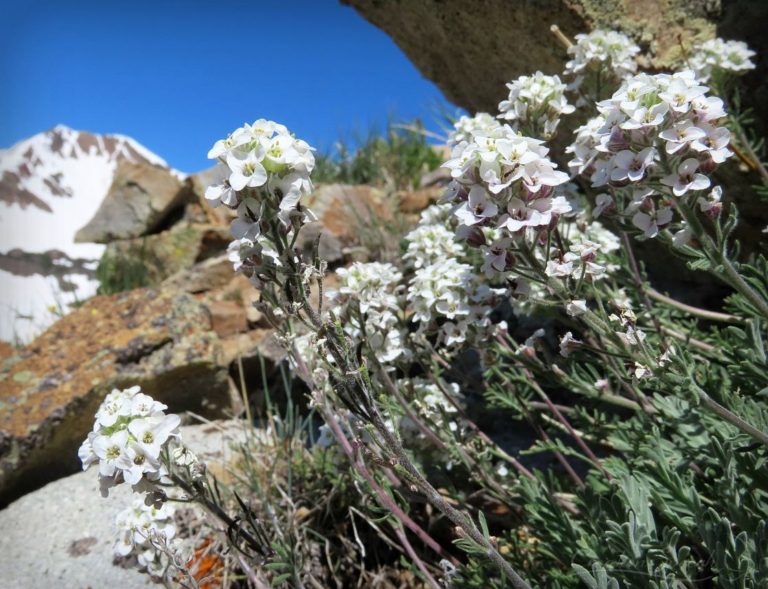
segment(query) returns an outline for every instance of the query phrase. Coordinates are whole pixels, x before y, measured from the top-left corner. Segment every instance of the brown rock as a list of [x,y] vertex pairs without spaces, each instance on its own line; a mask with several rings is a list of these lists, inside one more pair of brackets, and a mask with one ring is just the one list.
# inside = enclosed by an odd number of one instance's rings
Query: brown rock
[[26,492],[79,469],[77,448],[93,425],[93,416],[103,398],[111,389],[139,385],[149,394],[167,404],[172,412],[187,410],[218,416],[225,407],[228,393],[226,371],[220,364],[221,349],[215,334],[211,330],[211,319],[206,309],[189,295],[146,289],[139,289],[117,295],[95,297],[60,320],[26,347],[0,365],[0,506]]
[[222,166],[214,166],[210,168],[192,175],[187,178],[188,189],[194,194],[196,200],[204,210],[209,223],[223,227],[228,227],[232,219],[236,218],[236,212],[226,206],[212,207],[204,195],[207,188],[213,184],[219,184],[225,175]]
[[[286,351],[279,343],[272,329],[266,328],[258,328],[245,333],[235,334],[221,340],[222,352],[222,364],[227,366],[235,364],[240,360],[248,364],[258,364],[258,357],[262,356],[267,363],[268,371],[286,357]],[[252,385],[259,384],[255,381]]]
[[408,214],[418,214],[432,204],[438,201],[444,192],[444,188],[440,186],[432,186],[427,188],[423,188],[415,191],[403,192],[398,192],[399,202],[399,207],[401,213]]
[[0,340],[0,362],[2,362],[8,358],[15,355],[17,350],[14,346],[7,342]]
[[183,268],[163,281],[163,286],[179,291],[193,294],[206,292],[226,286],[232,281],[234,271],[232,263],[224,253],[196,263],[190,267]]
[[[195,282],[199,284],[212,275],[207,270],[212,270],[214,274],[223,270],[224,262],[202,272],[188,276],[187,282],[183,274],[196,264],[209,258],[220,256],[231,240],[228,229],[208,224],[194,224],[183,222],[174,225],[169,229],[153,235],[131,239],[115,241],[108,244],[102,258],[101,267],[108,263],[111,270],[117,273],[132,267],[144,274],[143,284],[154,286],[176,274],[175,280],[186,292],[194,292]],[[103,275],[100,281],[105,282]]]
[[169,169],[140,162],[122,161],[117,167],[112,184],[104,200],[92,219],[75,234],[75,242],[89,242],[106,243],[118,239],[129,239],[152,233],[164,222],[173,211],[182,207],[187,194],[180,179]]
[[220,337],[224,337],[248,331],[248,323],[245,309],[242,305],[234,301],[223,300],[219,301],[212,301],[207,304],[212,320],[212,328]]
[[319,186],[307,200],[306,206],[318,217],[318,222],[309,224],[304,227],[297,243],[298,248],[309,255],[319,234],[320,235],[319,250],[320,256],[331,264],[344,260],[348,251],[364,244],[367,236],[378,231],[382,224],[393,220],[396,203],[396,199],[389,199],[384,191],[365,185],[328,184]]
[[653,66],[664,67],[681,61],[683,47],[689,47],[698,40],[712,37],[715,32],[714,21],[720,10],[720,0],[542,0],[523,2],[504,0],[394,0],[387,1],[342,0],[344,4],[351,5],[367,20],[389,34],[425,77],[436,83],[448,100],[473,112],[484,111],[494,113],[500,100],[507,98],[505,84],[516,77],[539,70],[550,74],[561,73],[566,59],[565,50],[550,31],[550,25],[557,24],[569,37],[598,28],[618,29],[630,34],[651,57]]
[[354,230],[362,222],[369,222],[374,218],[392,220],[392,210],[383,191],[366,185],[353,185],[331,184],[317,187],[307,200],[307,205],[315,214],[328,232],[345,242],[354,240],[356,236]]

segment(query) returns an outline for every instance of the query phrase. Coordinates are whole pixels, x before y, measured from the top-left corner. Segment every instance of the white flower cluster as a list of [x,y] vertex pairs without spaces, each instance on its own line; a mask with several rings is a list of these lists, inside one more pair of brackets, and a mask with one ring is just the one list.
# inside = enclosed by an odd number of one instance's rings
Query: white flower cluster
[[[457,231],[470,245],[484,248],[487,264],[498,272],[510,271],[508,251],[514,241],[532,233],[547,229],[561,215],[571,210],[565,197],[553,196],[553,188],[568,181],[568,174],[556,170],[556,165],[547,158],[548,149],[543,146],[541,141],[521,136],[506,124],[493,128],[490,133],[473,135],[472,141],[464,141],[454,146],[451,159],[443,165],[450,170],[452,179],[443,201],[456,203],[455,215],[461,223]],[[496,229],[492,243],[488,245],[486,232],[480,229]]]
[[453,215],[453,206],[444,202],[443,204],[432,204],[420,212],[419,225],[428,225],[441,224],[451,228],[455,222],[455,218]]
[[481,333],[491,325],[488,315],[492,308],[490,304],[498,292],[480,281],[469,265],[463,264],[452,258],[447,258],[417,270],[409,283],[407,294],[408,306],[413,312],[413,321],[419,323],[418,336],[436,333],[438,343],[452,349],[470,339],[473,334]]
[[577,88],[582,84],[585,74],[591,69],[602,72],[609,72],[616,80],[620,80],[636,72],[637,68],[635,57],[641,50],[626,35],[614,31],[596,30],[587,34],[576,34],[575,43],[567,51],[573,58],[566,63],[564,75],[573,79],[572,87]]
[[471,142],[475,135],[486,135],[501,124],[492,115],[482,112],[471,117],[465,116],[460,117],[454,124],[454,130],[448,141],[449,146],[455,145],[464,141]]
[[559,254],[556,259],[548,260],[545,271],[548,276],[563,278],[571,277],[577,280],[587,279],[594,280],[604,277],[606,273],[606,266],[595,262],[601,247],[599,243],[590,241],[585,238],[571,243],[569,247],[569,251]]
[[251,125],[246,124],[215,144],[208,154],[209,159],[217,159],[223,165],[224,177],[221,183],[206,189],[206,197],[213,206],[223,204],[237,211],[239,217],[232,223],[231,230],[234,240],[228,249],[236,270],[241,270],[258,284],[259,269],[266,265],[276,267],[282,266],[279,254],[265,234],[267,227],[262,225],[278,219],[285,232],[295,231],[301,224],[314,219],[310,212],[301,205],[301,199],[313,190],[310,177],[315,161],[312,149],[307,143],[294,137],[285,126],[261,118]]
[[701,82],[707,82],[711,77],[713,73],[719,70],[739,75],[756,67],[751,59],[756,55],[743,41],[727,41],[720,38],[716,38],[700,44],[690,57],[689,62],[691,68],[695,71],[698,78]]
[[166,415],[167,406],[142,393],[138,385],[125,390],[114,390],[107,395],[96,414],[95,426],[81,446],[78,453],[85,470],[95,463],[98,467],[102,493],[106,497],[109,488],[123,482],[133,485],[134,490],[151,490],[158,481],[168,474],[160,459],[161,451],[171,438],[179,438],[180,417],[174,414]]
[[460,389],[457,383],[446,383],[454,400],[452,403],[436,384],[424,378],[416,378],[411,381],[414,397],[413,402],[419,413],[434,423],[439,425],[438,430],[442,430],[446,428],[452,432],[458,431],[459,427],[456,421],[457,408],[454,403],[460,403]]
[[[568,166],[575,172],[588,175],[594,187],[609,186],[615,189],[627,188],[630,203],[624,211],[624,215],[633,215],[633,222],[650,236],[654,236],[660,226],[673,220],[671,210],[664,202],[655,203],[660,190],[665,198],[678,198],[710,187],[709,173],[733,154],[728,148],[731,133],[724,127],[718,126],[718,121],[725,116],[722,99],[707,95],[708,88],[699,84],[693,72],[686,71],[673,74],[637,75],[627,79],[612,97],[596,104],[601,115],[577,130],[575,142],[565,150],[574,155]],[[597,214],[614,205],[610,195],[602,195]]]
[[417,269],[427,266],[447,258],[457,259],[464,255],[464,247],[456,241],[454,232],[445,225],[446,224],[420,224],[404,237],[408,242],[407,253],[402,257],[409,262],[412,266]]
[[509,94],[508,98],[499,104],[499,119],[509,121],[514,129],[526,132],[532,136],[548,139],[554,135],[561,116],[574,112],[575,107],[569,104],[564,94],[566,86],[558,76],[548,76],[539,71],[530,76],[522,76],[507,84]]
[[354,341],[359,341],[363,338],[381,361],[387,363],[407,354],[404,342],[406,335],[399,318],[401,303],[399,293],[399,284],[403,276],[392,264],[375,262],[369,263],[356,262],[349,267],[336,270],[341,283],[335,296],[335,302],[341,306],[338,312],[343,321],[345,332]]
[[135,556],[140,568],[146,568],[150,575],[157,576],[162,576],[169,563],[169,553],[177,553],[179,541],[176,537],[176,526],[173,521],[174,511],[170,504],[166,503],[159,507],[148,505],[140,498],[136,498],[129,507],[119,513],[116,518],[116,525],[118,529],[118,537],[114,547],[115,554],[121,557]]

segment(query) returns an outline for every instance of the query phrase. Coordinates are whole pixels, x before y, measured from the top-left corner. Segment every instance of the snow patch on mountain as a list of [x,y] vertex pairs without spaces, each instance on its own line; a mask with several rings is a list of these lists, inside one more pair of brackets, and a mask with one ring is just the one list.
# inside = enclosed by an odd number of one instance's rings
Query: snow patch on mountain
[[74,243],[74,234],[92,218],[109,190],[118,162],[126,160],[168,167],[165,161],[130,138],[120,135],[100,135],[77,131],[61,125],[0,151],[0,304],[0,340],[27,342],[77,303],[95,294],[98,283],[95,278],[95,270],[104,248],[102,244]]

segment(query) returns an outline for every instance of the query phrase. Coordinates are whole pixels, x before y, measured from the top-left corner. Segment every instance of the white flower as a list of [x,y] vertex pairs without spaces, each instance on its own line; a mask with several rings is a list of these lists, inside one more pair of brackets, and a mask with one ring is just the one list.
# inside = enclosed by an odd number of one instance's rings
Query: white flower
[[[690,191],[704,190],[710,186],[709,174],[720,164],[733,155],[729,148],[730,134],[727,128],[716,125],[725,115],[721,99],[707,95],[708,88],[701,85],[692,71],[683,71],[672,74],[638,74],[624,80],[620,88],[608,99],[597,103],[599,115],[577,130],[574,142],[565,150],[573,156],[568,165],[574,172],[586,175],[595,187],[610,186],[613,194],[601,196],[594,209],[594,216],[601,214],[613,201],[629,203],[622,212],[648,235],[656,235],[660,226],[671,221],[671,215],[663,201],[672,197],[683,197]],[[647,213],[655,208],[659,213]]]
[[127,430],[120,430],[111,434],[96,436],[91,443],[94,453],[99,458],[99,474],[103,477],[112,477],[118,467],[118,463],[125,453],[126,447],[129,438]]
[[480,223],[489,218],[495,217],[498,213],[498,206],[490,198],[490,197],[482,185],[473,185],[469,191],[468,201],[460,206],[455,213],[456,217],[465,225],[472,225]]
[[661,179],[662,184],[672,187],[673,194],[678,197],[683,195],[690,190],[704,190],[710,186],[710,180],[705,174],[698,173],[699,165],[699,161],[693,158],[689,158],[682,162],[677,169],[677,174],[671,174]]
[[692,67],[701,81],[705,83],[716,69],[736,74],[741,74],[756,67],[750,59],[756,55],[743,41],[726,41],[720,38],[716,38],[703,43],[696,48],[689,60]]
[[686,119],[661,132],[658,137],[666,140],[666,145],[665,149],[668,154],[674,154],[689,146],[691,142],[704,138],[706,134],[703,130],[695,125],[692,120]]
[[523,129],[531,133],[540,133],[545,138],[551,137],[554,133],[562,115],[574,112],[575,107],[569,104],[564,95],[567,86],[561,82],[558,76],[552,76],[544,75],[541,71],[529,76],[522,76],[507,85],[509,92],[508,98],[500,103],[498,108],[501,113],[498,118],[511,122],[514,129]]
[[592,212],[595,218],[599,217],[602,213],[608,210],[615,208],[615,204],[610,194],[604,193],[600,193],[595,198],[595,206]]
[[579,316],[587,311],[587,307],[586,300],[573,300],[566,304],[566,310],[569,316]]
[[179,416],[174,414],[169,415],[159,414],[151,416],[135,419],[128,424],[128,430],[134,438],[139,446],[148,454],[154,456],[159,456],[161,448],[172,434],[177,430],[180,424],[180,420]]
[[232,189],[236,191],[240,191],[247,187],[255,188],[264,185],[267,180],[267,172],[262,162],[264,158],[263,147],[246,152],[231,152],[227,155],[226,162],[231,171],[229,178],[229,183]]
[[577,87],[583,82],[583,76],[590,67],[610,72],[617,79],[621,79],[635,72],[637,67],[634,57],[641,50],[626,35],[617,32],[601,30],[596,30],[588,34],[577,34],[573,45],[567,51],[573,58],[566,63],[565,76],[576,78],[572,86]]
[[692,230],[688,227],[684,225],[683,228],[675,233],[672,240],[674,247],[680,248],[686,246],[690,242],[693,237]]
[[646,379],[652,375],[652,371],[648,367],[644,365],[639,363],[635,363],[633,372],[635,377],[639,380]]
[[139,566],[147,569],[149,573],[158,576],[165,570],[169,562],[168,548],[172,556],[174,552],[172,543],[177,531],[173,519],[174,512],[170,504],[166,503],[159,508],[147,505],[142,498],[133,499],[131,506],[118,513],[115,520],[117,531],[117,536],[114,546],[114,551],[117,556],[124,557],[132,554],[136,556]]
[[110,487],[125,481],[137,488],[142,484],[155,482],[167,474],[160,460],[161,451],[171,437],[177,437],[180,418],[176,415],[163,413],[167,406],[140,392],[140,387],[136,386],[122,391],[114,390],[104,400],[97,413],[93,431],[89,433],[78,452],[85,470],[94,464],[98,465],[100,485],[105,496]]
[[464,247],[456,241],[454,232],[449,229],[443,224],[421,224],[404,237],[408,242],[408,248],[403,258],[411,263],[413,267],[418,269],[449,257],[458,258],[464,255]]
[[613,167],[610,173],[610,178],[612,182],[621,182],[627,180],[634,182],[639,182],[645,176],[647,167],[652,165],[656,158],[656,150],[652,147],[648,147],[637,153],[628,150],[622,150],[615,155],[612,161]]
[[701,211],[714,217],[718,216],[722,209],[722,188],[719,186],[715,186],[709,193],[706,198],[702,197],[698,197],[697,202],[699,205]]
[[652,238],[658,234],[659,228],[671,222],[673,218],[673,214],[670,208],[663,207],[647,213],[639,211],[633,216],[632,221],[633,225],[645,233],[645,237]]
[[450,137],[448,143],[451,146],[464,142],[472,142],[475,136],[492,136],[495,130],[501,126],[498,120],[488,113],[476,113],[475,117],[461,116],[454,124],[454,131]]
[[568,331],[560,340],[559,347],[560,355],[564,357],[568,357],[572,351],[576,350],[584,343],[574,338],[572,332]]

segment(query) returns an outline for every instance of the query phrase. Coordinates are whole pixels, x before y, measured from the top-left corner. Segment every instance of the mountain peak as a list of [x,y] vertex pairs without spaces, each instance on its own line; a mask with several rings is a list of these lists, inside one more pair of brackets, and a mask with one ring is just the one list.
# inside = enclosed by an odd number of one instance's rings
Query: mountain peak
[[[90,220],[107,194],[117,167],[122,160],[169,168],[164,160],[131,138],[117,134],[100,134],[76,130],[64,125],[57,125],[0,151],[0,221],[4,229],[0,232],[0,279],[4,286],[0,295],[0,339],[29,338],[53,319],[48,308],[66,310],[69,305],[93,295],[97,287],[94,271],[103,250],[102,244],[74,244],[75,232]],[[50,257],[50,264],[40,262]]]

